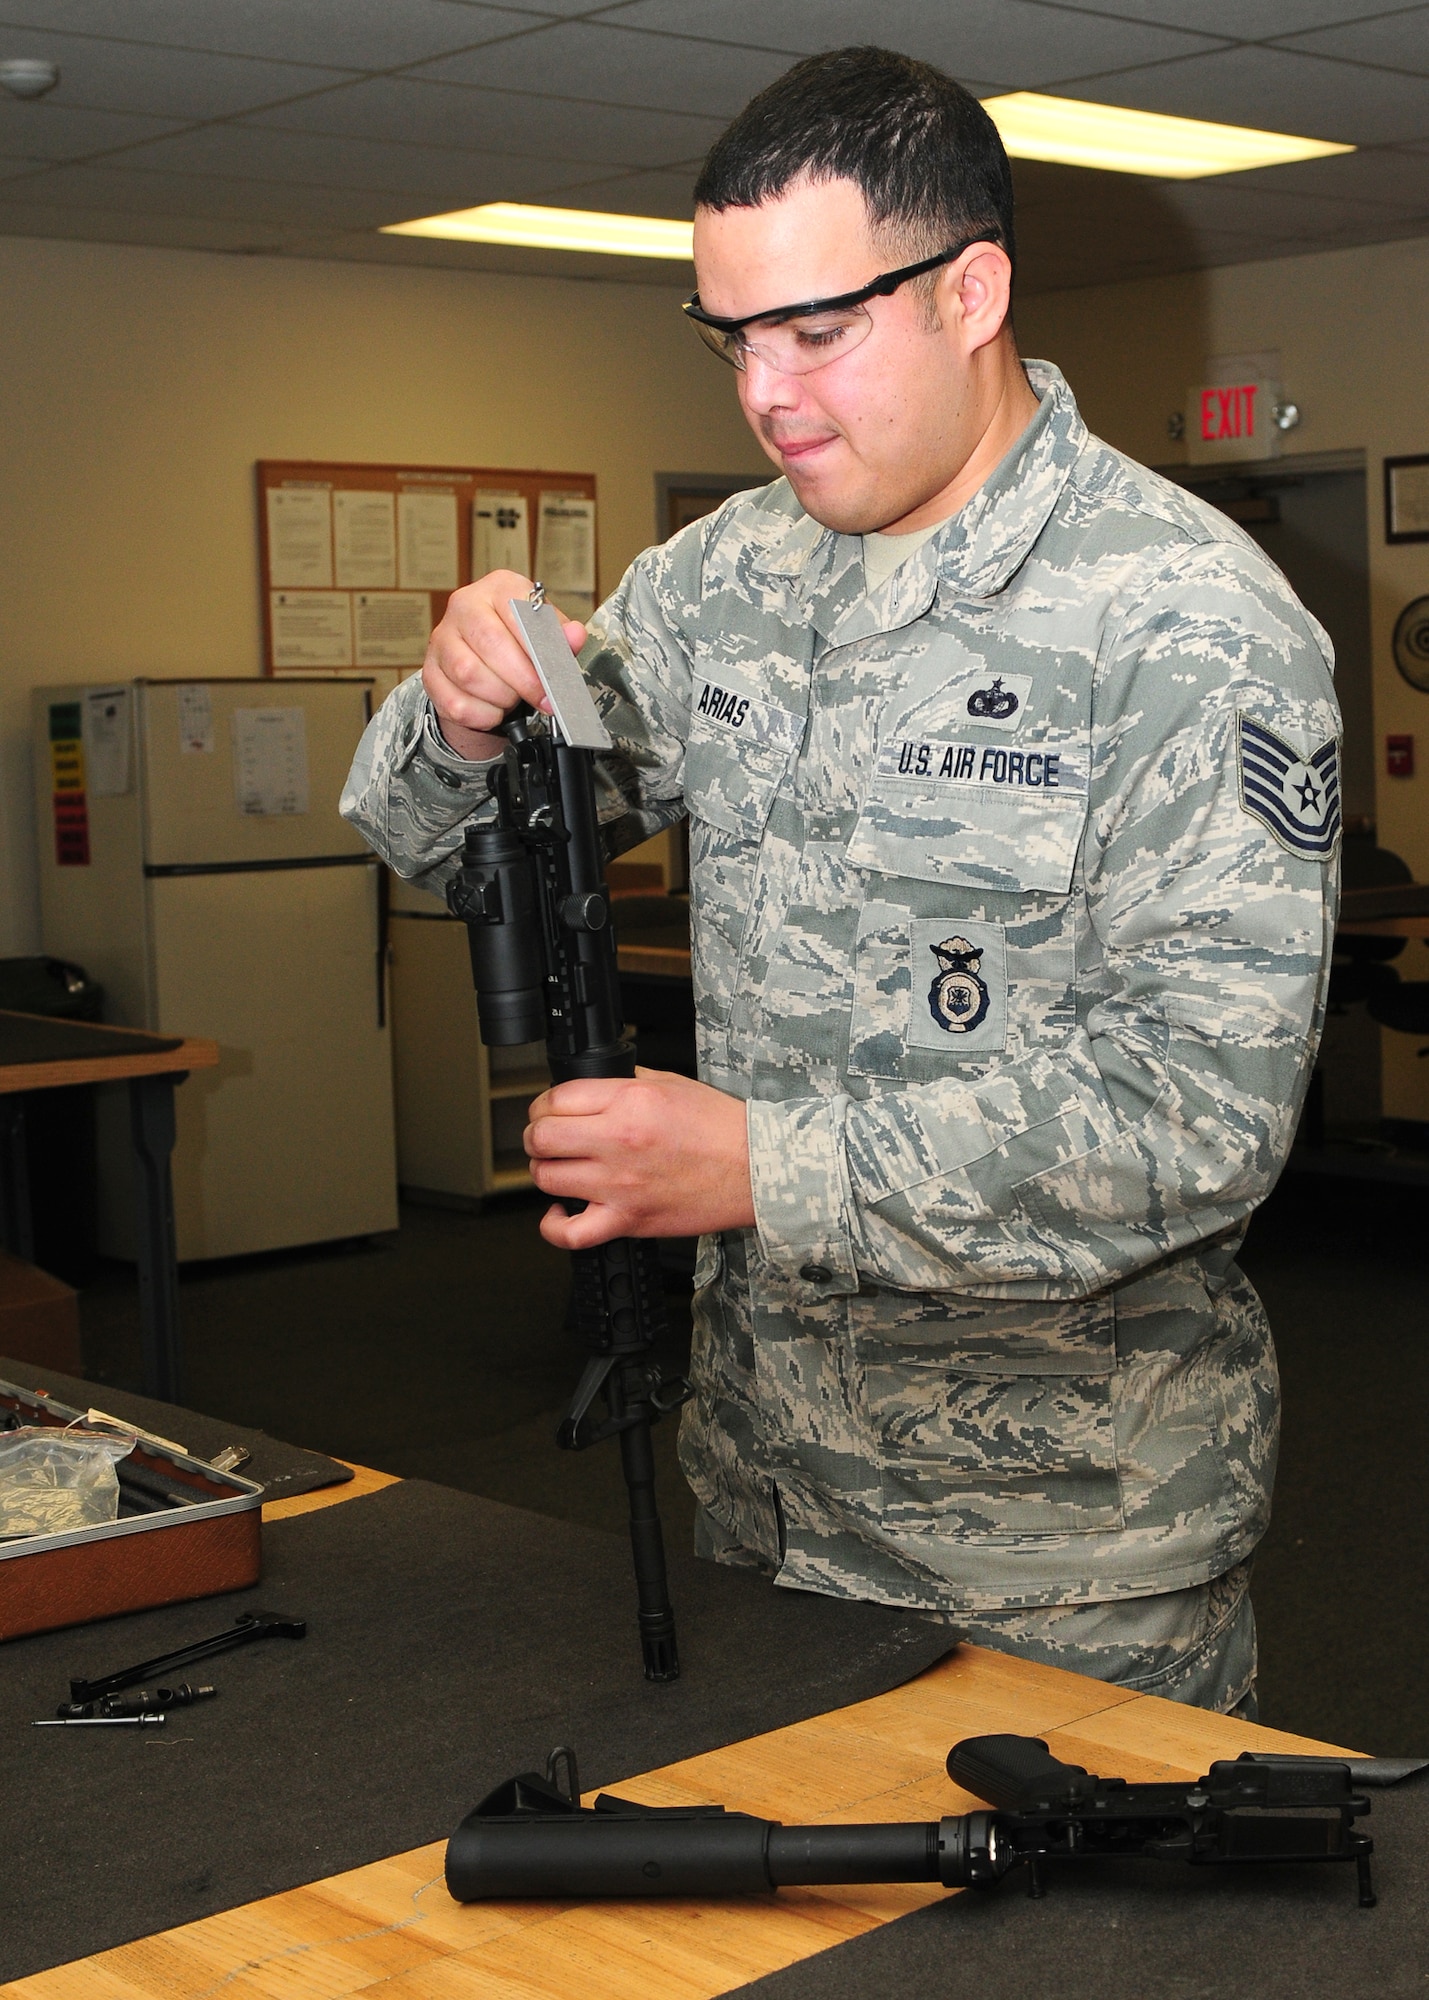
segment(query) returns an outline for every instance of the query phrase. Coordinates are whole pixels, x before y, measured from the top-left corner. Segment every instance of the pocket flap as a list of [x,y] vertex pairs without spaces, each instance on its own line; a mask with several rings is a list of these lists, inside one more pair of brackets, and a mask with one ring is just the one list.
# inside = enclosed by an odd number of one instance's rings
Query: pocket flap
[[[757,835],[767,820],[775,791],[785,771],[795,742],[789,740],[791,731],[781,726],[767,741],[754,741],[729,732],[696,730],[687,744],[684,768],[684,797],[690,814],[728,833]],[[782,711],[773,711],[792,727],[796,720]]]
[[899,783],[880,776],[856,823],[847,851],[851,862],[885,874],[996,891],[1043,891],[1068,894],[1088,810],[1085,790],[1065,790],[1056,795],[1038,788],[1013,790],[980,786],[934,788]]

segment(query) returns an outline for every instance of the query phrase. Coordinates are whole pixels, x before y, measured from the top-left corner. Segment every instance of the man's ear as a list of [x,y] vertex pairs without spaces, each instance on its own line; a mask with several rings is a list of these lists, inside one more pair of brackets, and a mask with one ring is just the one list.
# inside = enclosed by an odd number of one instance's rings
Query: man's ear
[[1011,301],[1012,264],[1005,250],[994,243],[980,243],[947,274],[950,293],[944,317],[961,326],[966,352],[971,353],[995,341],[1008,320]]

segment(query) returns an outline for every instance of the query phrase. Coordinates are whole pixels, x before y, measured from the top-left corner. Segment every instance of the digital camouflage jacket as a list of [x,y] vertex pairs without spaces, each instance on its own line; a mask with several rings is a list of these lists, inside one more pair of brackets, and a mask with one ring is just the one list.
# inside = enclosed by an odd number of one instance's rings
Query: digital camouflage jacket
[[[1268,1521],[1279,1417],[1274,1351],[1259,1300],[1233,1261],[1247,1221],[1285,1161],[1319,1031],[1333,922],[1339,825],[1337,718],[1328,641],[1263,554],[1221,514],[1090,436],[1058,371],[1028,363],[1041,410],[983,489],[870,595],[858,540],[820,528],[782,482],[740,496],[638,559],[595,618],[582,660],[616,742],[602,766],[602,817],[613,853],[690,814],[693,970],[703,1079],[746,1100],[758,1228],[701,1243],[692,1399],[682,1418],[681,1463],[716,1527],[798,1587],[956,1613],[1177,1590],[1223,1573],[1252,1550]],[[404,876],[440,891],[485,794],[483,770],[448,750],[415,678],[383,704],[359,751],[342,809]]]

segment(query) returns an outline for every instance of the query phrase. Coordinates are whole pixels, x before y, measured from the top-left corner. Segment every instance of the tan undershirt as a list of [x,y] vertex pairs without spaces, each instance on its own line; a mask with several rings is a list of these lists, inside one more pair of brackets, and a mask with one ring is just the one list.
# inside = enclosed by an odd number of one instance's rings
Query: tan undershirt
[[889,535],[879,532],[862,536],[866,589],[870,594],[880,588],[888,579],[943,523],[939,522],[909,534]]

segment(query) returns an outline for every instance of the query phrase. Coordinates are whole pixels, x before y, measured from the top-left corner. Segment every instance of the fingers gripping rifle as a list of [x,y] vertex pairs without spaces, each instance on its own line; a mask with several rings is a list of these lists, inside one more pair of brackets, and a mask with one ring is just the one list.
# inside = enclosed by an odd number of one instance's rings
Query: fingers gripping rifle
[[[447,891],[452,912],[467,923],[481,1037],[489,1047],[545,1041],[553,1079],[631,1077],[634,1056],[624,1037],[617,959],[599,842],[593,756],[611,743],[566,643],[558,615],[537,586],[530,602],[512,601],[512,610],[555,709],[554,726],[535,729],[533,711],[523,707],[506,724],[507,749],[488,781],[496,806],[495,820],[466,830],[461,868]],[[556,1437],[561,1448],[575,1451],[618,1436],[627,1491],[645,1673],[653,1681],[677,1679],[679,1664],[655,1491],[651,1424],[690,1395],[684,1380],[663,1381],[651,1355],[665,1325],[662,1285],[653,1243],[624,1238],[572,1253],[576,1322],[591,1355]],[[566,1201],[572,1214],[585,1204]]]
[[[1052,1758],[1041,1739],[995,1735],[965,1740],[951,1750],[946,1765],[953,1780],[992,1807],[925,1823],[784,1825],[714,1806],[651,1809],[607,1794],[583,1809],[570,1750],[554,1751],[545,1776],[528,1772],[496,1789],[461,1824],[448,1842],[445,1880],[456,1900],[727,1895],[798,1885],[915,1881],[990,1890],[1013,1869],[1025,1868],[1029,1893],[1041,1896],[1047,1867],[1136,1856],[1203,1866],[1323,1861],[1354,1862],[1361,1906],[1374,1905],[1369,1860],[1373,1843],[1352,1824],[1371,1808],[1356,1789],[1357,1763],[1341,1759],[1251,1753],[1215,1763],[1197,1780],[1145,1783],[1098,1777]],[[1388,1771],[1367,1759],[1357,1766],[1367,1780],[1389,1782]]]

